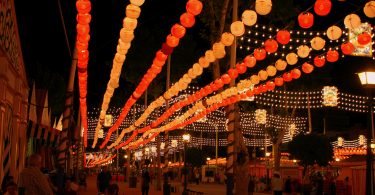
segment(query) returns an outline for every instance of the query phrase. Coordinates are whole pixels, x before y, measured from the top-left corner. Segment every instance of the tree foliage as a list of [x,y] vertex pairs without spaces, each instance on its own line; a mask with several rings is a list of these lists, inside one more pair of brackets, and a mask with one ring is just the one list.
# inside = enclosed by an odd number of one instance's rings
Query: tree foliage
[[299,160],[299,164],[305,168],[316,164],[320,166],[325,166],[329,165],[329,162],[333,160],[333,148],[328,139],[324,136],[319,135],[315,134],[305,134],[301,133],[296,136],[288,145],[288,150],[293,157]]
[[186,151],[186,160],[187,164],[188,164],[194,167],[200,167],[205,164],[206,159],[206,155],[204,151],[199,148],[195,148],[196,147],[192,148],[187,148]]

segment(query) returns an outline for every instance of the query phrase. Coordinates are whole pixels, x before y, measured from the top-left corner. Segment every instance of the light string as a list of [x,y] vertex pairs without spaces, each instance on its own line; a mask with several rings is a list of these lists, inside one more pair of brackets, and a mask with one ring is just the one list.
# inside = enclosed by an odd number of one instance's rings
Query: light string
[[[151,67],[143,77],[142,80],[124,106],[122,111],[115,123],[109,130],[107,135],[99,148],[103,148],[108,142],[112,133],[117,130],[128,113],[132,105],[137,101],[147,88],[151,82],[161,71],[168,57],[173,51],[174,48],[178,46],[180,38],[182,38],[185,34],[185,27],[189,28],[193,26],[195,22],[195,16],[201,13],[202,7],[202,3],[197,0],[188,0],[186,7],[186,13],[182,14],[180,18],[180,23],[183,25],[176,24],[172,27],[171,34],[167,36],[166,43],[163,44],[162,49],[158,51],[154,59]],[[161,99],[156,100],[162,104],[166,100],[161,98]],[[94,139],[95,144],[93,144],[93,148],[96,144]]]
[[100,113],[99,118],[97,125],[95,129],[94,146],[98,137],[98,131],[102,128],[110,101],[113,95],[115,89],[119,87],[119,80],[123,64],[126,58],[126,55],[131,46],[131,43],[134,38],[134,31],[136,28],[138,23],[137,19],[140,15],[141,10],[140,7],[144,2],[140,1],[132,1],[126,8],[126,13],[125,11],[126,16],[123,21],[123,28],[120,30],[118,44],[116,48],[117,51],[114,57],[110,76],[105,93],[103,99]]
[[87,69],[89,57],[88,44],[90,37],[89,33],[90,31],[90,25],[91,17],[90,13],[91,9],[91,4],[90,0],[76,0],[76,8],[78,13],[76,18],[77,22],[76,28],[77,32],[76,39],[76,46],[75,44],[77,55],[76,53],[77,59],[72,60],[77,60],[78,72],[79,99],[80,109],[80,113],[82,125],[84,129],[83,137],[84,139],[84,146],[87,147],[87,132],[88,128],[87,117],[87,105],[86,101],[87,91],[87,78],[88,76]]

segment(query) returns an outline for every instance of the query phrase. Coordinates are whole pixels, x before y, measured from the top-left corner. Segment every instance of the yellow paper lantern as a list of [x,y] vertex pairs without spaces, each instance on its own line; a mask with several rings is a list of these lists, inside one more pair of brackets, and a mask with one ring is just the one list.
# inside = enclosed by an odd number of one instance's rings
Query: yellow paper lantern
[[365,15],[370,18],[374,18],[375,16],[375,1],[370,1],[366,3],[363,9]]
[[292,53],[287,54],[286,59],[287,63],[290,65],[294,65],[298,62],[298,58],[297,54],[296,54],[292,52]]
[[225,33],[222,34],[221,39],[221,43],[226,46],[231,46],[233,43],[234,39],[234,35],[230,33],[225,32]]
[[192,79],[187,75],[189,74],[184,74],[182,78],[182,80],[186,83],[191,83]]
[[302,45],[297,48],[297,53],[299,57],[304,58],[308,57],[308,56],[310,52],[310,48],[306,45]]
[[129,4],[126,8],[126,16],[133,19],[137,19],[140,15],[141,10],[140,7],[137,6],[132,4]]
[[127,43],[125,42],[131,42],[134,38],[134,31],[125,29],[126,28],[122,28],[120,31],[120,38],[123,42]]
[[272,9],[272,1],[270,0],[256,0],[255,5],[255,11],[260,15],[266,15],[270,13]]
[[328,38],[331,40],[336,40],[340,38],[342,34],[342,32],[341,28],[340,28],[337,26],[332,26],[328,28],[326,33]]
[[275,64],[275,68],[279,71],[285,70],[286,66],[287,66],[287,62],[281,59],[277,60]]
[[123,63],[125,59],[125,55],[119,54],[121,53],[116,53],[114,59],[115,61],[119,63]]
[[120,49],[122,48],[118,45],[116,48],[117,53],[124,55],[126,55],[128,51],[128,49]]
[[319,37],[315,37],[311,40],[310,44],[311,42],[311,47],[315,50],[320,50],[324,48],[325,44],[325,40],[323,38]]
[[353,29],[358,28],[361,24],[361,20],[359,16],[355,14],[350,14],[346,16],[344,20],[344,25],[349,29]]
[[245,30],[244,23],[241,21],[235,21],[237,22],[233,22],[230,27],[231,31],[232,34],[236,36],[242,36],[244,34]]
[[144,0],[130,0],[131,4],[138,6],[144,5],[142,4],[146,1]]
[[[266,69],[268,75],[272,77],[276,75],[277,71],[276,67],[272,65],[269,65]],[[286,62],[284,61],[285,62],[285,66],[286,66]]]
[[255,75],[252,75],[250,78],[251,83],[254,85],[255,85],[259,84],[260,80],[259,76]]
[[198,61],[199,64],[204,68],[205,68],[209,67],[210,63],[208,62],[206,58],[202,57],[200,57]]
[[268,77],[268,73],[264,70],[260,70],[258,73],[259,79],[263,81],[267,79]]
[[129,30],[133,30],[134,31],[137,26],[137,21],[138,20],[134,19],[128,17],[125,17],[123,21],[123,27]]
[[254,26],[252,25],[256,24],[257,20],[257,13],[255,11],[251,10],[245,10],[242,15],[242,22],[247,26]]
[[209,50],[205,52],[205,57],[207,61],[211,63],[215,61],[216,59],[214,54],[212,50]]

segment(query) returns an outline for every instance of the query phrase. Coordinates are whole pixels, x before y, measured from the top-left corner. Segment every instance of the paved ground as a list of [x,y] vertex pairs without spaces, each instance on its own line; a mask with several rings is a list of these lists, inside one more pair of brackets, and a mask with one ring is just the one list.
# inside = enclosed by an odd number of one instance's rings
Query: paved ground
[[[189,184],[187,188],[196,191],[202,192],[206,195],[225,195],[225,185],[215,184],[198,184],[200,185],[193,184]],[[137,183],[137,188],[129,188],[129,187],[128,183],[122,182],[118,182],[118,183],[120,190],[120,195],[141,195],[140,183]],[[87,180],[88,186],[86,190],[81,190],[79,194],[80,195],[96,195],[98,194],[96,186],[96,178],[92,176],[91,176],[87,178]],[[156,191],[156,186],[155,182],[153,182],[150,188],[150,190],[149,195],[163,195],[162,191]],[[171,193],[172,195],[175,194],[181,194],[183,188],[182,187],[181,183],[173,183],[172,181],[172,185],[177,187],[177,193]],[[258,195],[264,195],[262,194],[255,194]]]

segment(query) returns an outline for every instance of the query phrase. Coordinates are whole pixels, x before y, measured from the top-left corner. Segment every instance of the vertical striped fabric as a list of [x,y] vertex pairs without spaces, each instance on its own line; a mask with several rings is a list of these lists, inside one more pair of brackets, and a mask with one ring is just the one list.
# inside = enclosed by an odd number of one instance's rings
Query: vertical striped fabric
[[40,125],[30,120],[28,121],[27,130],[27,134],[26,132],[27,138],[32,138],[38,145],[50,147],[55,147],[57,146],[57,142],[59,135],[59,133],[60,131],[50,127]]
[[7,104],[5,115],[5,122],[4,127],[6,127],[3,138],[2,138],[4,142],[3,141],[3,145],[1,148],[3,152],[2,160],[3,158],[2,166],[2,170],[3,170],[1,174],[2,179],[0,180],[2,181],[4,177],[8,176],[10,172],[11,152],[11,136],[13,132],[13,111],[11,106]]

